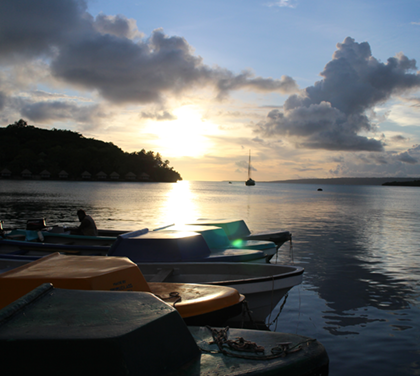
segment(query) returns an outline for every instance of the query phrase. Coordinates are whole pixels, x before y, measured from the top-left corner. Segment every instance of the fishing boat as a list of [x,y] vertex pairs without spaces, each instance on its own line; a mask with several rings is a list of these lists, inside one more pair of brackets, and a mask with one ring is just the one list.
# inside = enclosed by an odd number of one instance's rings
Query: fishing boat
[[245,183],[246,186],[255,186],[255,182],[251,177],[251,151],[249,151],[249,155],[248,170],[248,179]]
[[231,376],[289,374],[287,375],[328,376],[329,357],[323,345],[316,340],[308,337],[284,333],[205,326],[187,326],[177,310],[148,292],[134,292],[84,291],[55,288],[50,284],[43,284],[0,311],[0,351],[2,355],[2,368],[8,370],[8,374],[77,375],[113,375],[200,376],[217,374]]
[[66,288],[80,290],[127,291],[142,291],[151,292],[176,308],[183,318],[191,325],[206,325],[213,321],[213,325],[221,324],[228,319],[241,313],[244,296],[238,293],[233,287],[198,284],[156,282],[147,282],[137,265],[126,258],[118,257],[72,256],[56,253],[25,264],[0,274],[0,309],[4,307],[18,299],[43,283],[50,283],[59,288]]

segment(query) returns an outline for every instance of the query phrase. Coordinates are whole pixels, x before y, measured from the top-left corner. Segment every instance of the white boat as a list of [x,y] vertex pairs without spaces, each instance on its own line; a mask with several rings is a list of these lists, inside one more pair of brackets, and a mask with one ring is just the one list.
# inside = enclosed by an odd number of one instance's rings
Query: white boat
[[[218,263],[196,263],[192,262],[180,263],[174,262],[172,263],[137,263],[138,266],[147,282],[188,283],[205,284],[226,286],[235,288],[239,293],[245,296],[250,312],[253,321],[263,322],[289,290],[302,282],[304,268],[297,266],[292,266],[276,264],[254,263]],[[0,273],[28,263],[32,261],[31,257],[16,259],[10,259],[0,254]],[[232,321],[240,321],[242,317],[237,317]],[[247,316],[245,321],[250,321]]]
[[[152,282],[176,282],[206,284],[227,286],[235,288],[239,293],[244,295],[251,313],[251,317],[253,321],[263,322],[289,290],[302,282],[304,268],[297,266],[292,266],[276,264],[244,263],[137,263],[146,280]],[[233,322],[242,319],[238,317]]]

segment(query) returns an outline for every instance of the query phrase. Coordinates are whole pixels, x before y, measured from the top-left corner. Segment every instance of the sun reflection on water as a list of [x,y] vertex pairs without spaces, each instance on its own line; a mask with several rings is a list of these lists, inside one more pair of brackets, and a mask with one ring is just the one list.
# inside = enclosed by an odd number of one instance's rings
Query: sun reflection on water
[[166,220],[177,225],[181,225],[196,220],[198,214],[197,199],[191,189],[189,181],[179,181],[174,183],[172,189],[167,194],[166,211],[165,209]]

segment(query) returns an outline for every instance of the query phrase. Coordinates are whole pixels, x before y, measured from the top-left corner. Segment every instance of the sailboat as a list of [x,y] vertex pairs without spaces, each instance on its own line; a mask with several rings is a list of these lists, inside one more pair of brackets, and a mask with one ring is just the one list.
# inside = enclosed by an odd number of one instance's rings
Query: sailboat
[[251,178],[251,151],[249,151],[249,155],[248,172],[248,179],[245,183],[246,186],[253,186],[255,185],[255,181]]

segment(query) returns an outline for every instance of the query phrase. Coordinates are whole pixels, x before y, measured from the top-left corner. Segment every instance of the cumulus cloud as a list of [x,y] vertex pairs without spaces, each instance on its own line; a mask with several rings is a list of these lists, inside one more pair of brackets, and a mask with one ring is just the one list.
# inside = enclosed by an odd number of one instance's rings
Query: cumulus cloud
[[42,55],[48,55],[53,54],[55,46],[59,46],[68,42],[87,31],[89,27],[88,16],[86,12],[86,3],[82,0],[62,0],[58,1],[52,0],[37,1],[25,0],[2,0],[0,4],[0,62],[7,63],[11,63],[17,59],[26,58],[33,58]]
[[129,19],[123,15],[109,16],[102,13],[95,18],[94,26],[95,30],[102,34],[110,34],[122,38],[134,39],[137,38],[141,38],[145,35],[137,29],[137,25],[135,19]]
[[175,36],[168,36],[160,29],[154,31],[149,38],[142,39],[134,20],[128,19],[123,15],[111,16],[100,14],[94,19],[86,10],[86,3],[82,0],[46,0],[34,2],[33,0],[3,0],[0,4],[0,63],[7,64],[18,61],[43,58],[47,57],[51,74],[59,81],[99,94],[110,102],[128,104],[163,103],[168,96],[173,96],[192,89],[206,87],[215,89],[217,98],[222,99],[233,90],[251,90],[256,91],[290,93],[296,91],[297,85],[292,78],[284,76],[279,79],[256,77],[249,71],[237,74],[225,69],[205,65],[201,57],[194,55],[194,50],[183,37]]
[[323,79],[308,87],[300,93],[289,96],[284,105],[282,111],[276,109],[269,112],[265,121],[259,123],[256,131],[266,136],[282,135],[294,138],[298,146],[316,149],[351,151],[381,151],[385,148],[383,141],[360,135],[375,131],[375,127],[366,115],[366,111],[386,101],[393,95],[397,95],[420,87],[420,74],[415,72],[416,62],[400,53],[383,63],[373,57],[368,42],[356,43],[353,38],[347,37],[343,43],[338,43],[333,58],[325,67],[321,75]]

